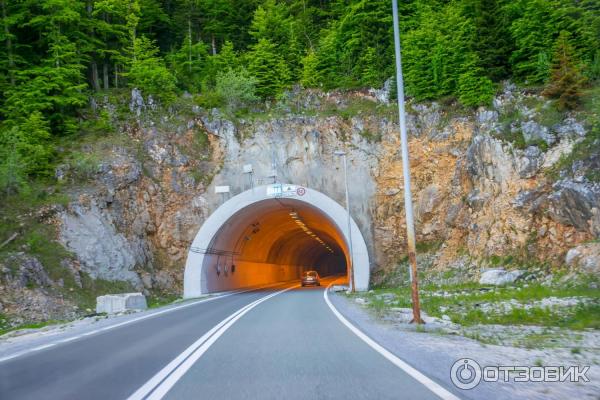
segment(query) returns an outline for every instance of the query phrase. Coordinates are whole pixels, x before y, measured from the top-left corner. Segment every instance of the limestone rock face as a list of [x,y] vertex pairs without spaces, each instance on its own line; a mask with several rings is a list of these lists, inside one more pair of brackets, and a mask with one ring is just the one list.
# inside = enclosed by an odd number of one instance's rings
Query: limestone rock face
[[122,233],[118,233],[112,220],[110,214],[102,211],[96,204],[92,203],[90,207],[86,208],[79,204],[74,204],[65,212],[61,214],[62,226],[60,237],[61,242],[69,249],[78,255],[83,270],[93,278],[99,278],[107,280],[113,280],[127,281],[136,286],[140,286],[141,281],[134,269],[136,264],[141,265],[145,260],[145,254],[137,252],[140,248],[135,248]]
[[549,214],[556,221],[566,225],[570,225],[582,231],[591,231],[592,219],[594,215],[593,209],[600,209],[600,184],[596,184],[585,182],[576,182],[570,179],[567,179],[556,182],[552,187],[553,191],[548,197],[549,203]]
[[[222,112],[192,107],[189,114],[174,111],[148,112],[157,106],[134,88],[129,105],[135,122],[123,124],[119,139],[105,147],[91,182],[73,189],[69,205],[57,211],[55,221],[59,240],[75,257],[65,261],[65,268],[72,271],[76,285],[82,287],[82,272],[96,278],[127,281],[142,293],[151,290],[180,293],[186,256],[194,236],[208,216],[226,199],[213,192],[216,185],[229,185],[233,196],[251,187],[247,175],[242,174],[244,164],[253,164],[255,185],[269,183],[274,172],[278,180],[314,188],[344,205],[344,181],[341,160],[333,155],[335,150],[345,149],[348,159],[351,212],[367,242],[372,269],[396,268],[406,253],[406,225],[404,217],[404,185],[397,117],[379,109],[385,101],[383,92],[327,93],[308,91],[292,108],[294,113],[282,111],[250,120],[229,121]],[[553,126],[545,126],[529,100],[545,101],[506,84],[491,106],[459,117],[438,103],[409,104],[407,118],[417,241],[435,249],[427,265],[439,271],[464,265],[465,275],[475,279],[485,259],[527,251],[530,256],[554,265],[563,264],[568,250],[573,249],[568,261],[573,268],[594,271],[591,259],[578,246],[600,236],[600,188],[586,177],[600,167],[600,155],[595,152],[554,183],[546,174],[546,169],[556,165],[586,134],[584,125],[571,115]],[[47,281],[34,261],[19,258],[20,266],[3,285],[32,300],[25,304],[44,304],[45,288],[60,283]],[[318,109],[328,103],[342,110],[358,97],[360,101],[373,101],[376,107],[350,115],[314,112],[304,112],[303,108]],[[508,141],[508,136],[522,131],[528,145],[518,146]],[[55,173],[64,182],[71,180],[69,167],[61,166]],[[96,107],[114,111],[114,105],[98,103]],[[521,117],[507,122],[507,118],[517,114]],[[0,299],[5,309],[13,308]],[[48,310],[60,309],[48,303]]]

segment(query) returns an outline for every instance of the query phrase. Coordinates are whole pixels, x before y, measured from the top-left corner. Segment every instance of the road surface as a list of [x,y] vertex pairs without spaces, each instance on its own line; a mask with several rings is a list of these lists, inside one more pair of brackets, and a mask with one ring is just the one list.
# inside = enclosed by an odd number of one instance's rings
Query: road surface
[[0,362],[0,399],[132,399],[412,399],[439,399],[427,383],[416,379],[373,349],[339,320],[326,303],[323,294],[324,287],[301,288],[295,283],[236,294],[197,304],[86,336]]

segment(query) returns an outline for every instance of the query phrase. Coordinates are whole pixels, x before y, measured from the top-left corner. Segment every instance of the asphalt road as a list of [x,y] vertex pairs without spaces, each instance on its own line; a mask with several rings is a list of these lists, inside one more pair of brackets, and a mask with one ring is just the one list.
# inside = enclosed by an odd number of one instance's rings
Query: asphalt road
[[0,363],[0,399],[126,399],[135,394],[137,398],[194,399],[438,399],[430,390],[368,346],[337,319],[323,299],[324,287],[292,289],[278,294],[279,288],[242,293],[195,305],[75,340]]

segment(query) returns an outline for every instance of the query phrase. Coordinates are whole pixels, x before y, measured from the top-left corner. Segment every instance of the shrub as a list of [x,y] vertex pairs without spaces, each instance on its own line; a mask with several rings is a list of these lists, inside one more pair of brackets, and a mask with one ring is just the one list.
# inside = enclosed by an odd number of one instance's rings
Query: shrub
[[216,80],[215,94],[223,99],[228,109],[233,111],[254,101],[258,100],[256,94],[256,89],[257,79],[249,75],[245,69],[237,69],[239,70],[228,69],[227,71],[218,73]]

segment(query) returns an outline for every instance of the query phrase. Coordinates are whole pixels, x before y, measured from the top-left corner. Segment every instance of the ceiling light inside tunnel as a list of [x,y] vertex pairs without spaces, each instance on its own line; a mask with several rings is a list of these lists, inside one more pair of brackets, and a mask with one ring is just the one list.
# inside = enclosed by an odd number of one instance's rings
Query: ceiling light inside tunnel
[[289,213],[290,216],[299,227],[308,235],[320,243],[325,249],[331,253],[333,253],[333,251],[330,246],[329,246],[319,237],[311,230],[310,230],[302,220],[296,211],[292,210]]

